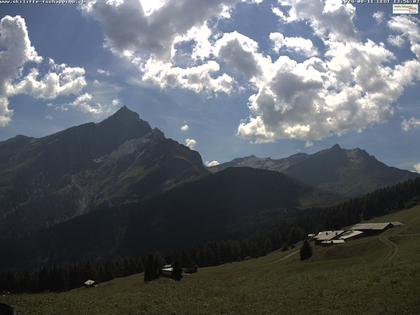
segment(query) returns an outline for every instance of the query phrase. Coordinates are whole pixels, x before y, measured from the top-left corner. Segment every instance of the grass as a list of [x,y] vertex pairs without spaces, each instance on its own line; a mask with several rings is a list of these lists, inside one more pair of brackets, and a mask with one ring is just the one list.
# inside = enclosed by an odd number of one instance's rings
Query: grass
[[[75,314],[79,315],[86,314],[220,314],[350,314],[420,314],[420,207],[411,208],[371,221],[400,221],[404,223],[403,227],[391,229],[380,235],[352,241],[335,247],[323,248],[315,247],[315,256],[306,262],[300,262],[297,253],[284,260],[297,249],[284,252],[278,251],[264,257],[220,266],[200,269],[197,274],[187,276],[180,282],[163,279],[144,285],[142,274],[116,279],[91,289],[80,288],[64,293],[53,293],[12,295],[0,297],[0,301],[15,306],[19,314]],[[390,240],[398,246],[397,255],[390,260],[393,248],[380,241],[380,237]]]

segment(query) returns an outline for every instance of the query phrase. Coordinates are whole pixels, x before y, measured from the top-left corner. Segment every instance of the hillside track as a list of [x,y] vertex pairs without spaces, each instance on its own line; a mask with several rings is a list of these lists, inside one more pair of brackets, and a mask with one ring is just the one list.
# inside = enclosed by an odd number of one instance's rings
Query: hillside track
[[420,233],[400,233],[402,234],[397,234],[396,237],[420,237]]
[[290,258],[295,255],[300,251],[298,250],[296,250],[292,252],[291,253],[272,262],[267,263],[269,264],[273,264],[284,261]]
[[398,245],[397,244],[393,242],[385,236],[381,236],[377,239],[379,239],[379,241],[387,247],[389,248],[389,252],[386,258],[388,262],[394,259],[398,253],[399,249]]

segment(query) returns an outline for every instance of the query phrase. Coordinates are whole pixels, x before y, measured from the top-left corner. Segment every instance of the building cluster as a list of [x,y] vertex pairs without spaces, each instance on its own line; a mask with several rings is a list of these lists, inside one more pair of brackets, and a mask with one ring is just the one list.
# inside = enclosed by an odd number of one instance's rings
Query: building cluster
[[316,245],[329,246],[334,245],[343,244],[347,241],[358,238],[377,234],[381,233],[386,230],[395,227],[403,225],[401,222],[387,222],[383,223],[363,223],[357,224],[353,226],[346,230],[342,230],[322,231],[316,234],[309,234],[308,237],[309,239],[314,240]]

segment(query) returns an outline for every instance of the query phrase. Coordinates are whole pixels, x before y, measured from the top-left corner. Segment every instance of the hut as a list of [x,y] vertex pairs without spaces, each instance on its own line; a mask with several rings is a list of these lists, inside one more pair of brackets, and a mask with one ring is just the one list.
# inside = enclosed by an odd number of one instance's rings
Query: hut
[[84,287],[89,288],[96,287],[97,285],[95,281],[94,280],[90,280],[90,279],[84,282]]
[[165,265],[161,268],[161,275],[165,277],[172,277],[173,270],[173,266],[169,264]]
[[310,241],[311,240],[317,235],[315,234],[311,234],[313,233],[309,234],[308,233],[307,237]]

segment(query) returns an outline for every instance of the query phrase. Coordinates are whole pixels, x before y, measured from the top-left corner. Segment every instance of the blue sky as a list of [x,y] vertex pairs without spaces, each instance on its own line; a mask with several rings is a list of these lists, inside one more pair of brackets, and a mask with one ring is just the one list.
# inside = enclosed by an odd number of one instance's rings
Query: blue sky
[[38,137],[90,121],[100,121],[125,104],[154,126],[159,128],[169,137],[188,144],[201,153],[203,160],[224,162],[237,157],[249,155],[282,157],[299,152],[314,152],[338,143],[345,148],[361,147],[388,164],[412,170],[420,161],[420,32],[419,15],[393,15],[391,5],[342,5],[340,0],[315,1],[291,0],[216,0],[212,2],[201,0],[160,1],[136,0],[116,0],[102,1],[88,0],[83,7],[72,5],[0,5],[0,140],[20,134]]

